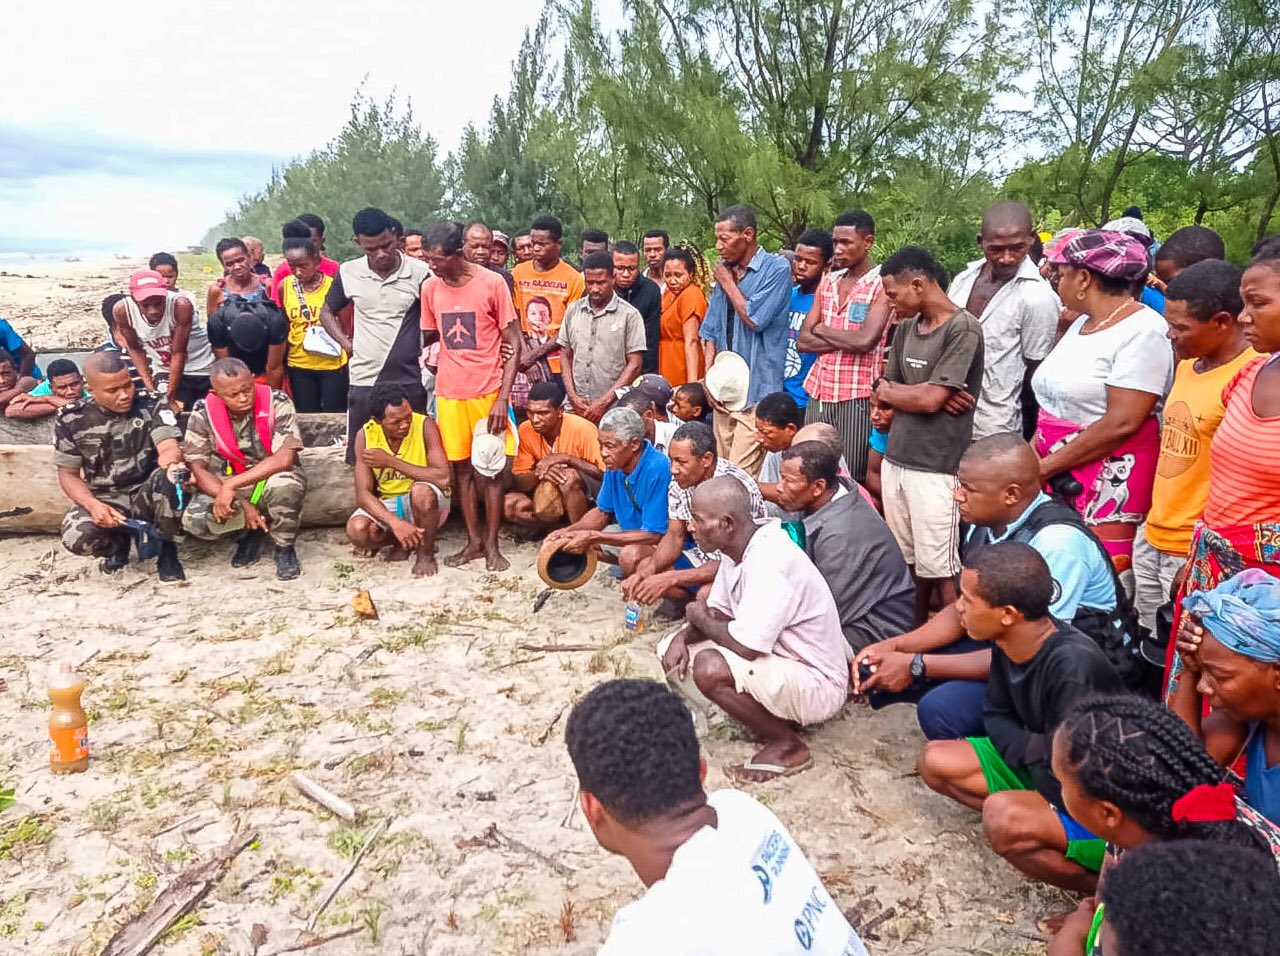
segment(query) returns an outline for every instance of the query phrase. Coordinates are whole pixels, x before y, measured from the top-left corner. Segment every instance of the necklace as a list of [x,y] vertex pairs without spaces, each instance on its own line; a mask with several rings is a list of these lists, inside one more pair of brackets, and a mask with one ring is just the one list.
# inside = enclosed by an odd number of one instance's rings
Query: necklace
[[1116,318],[1120,311],[1131,305],[1137,304],[1130,300],[1126,300],[1119,305],[1104,319],[1093,328],[1088,334],[1093,334],[1103,330],[1118,321]]

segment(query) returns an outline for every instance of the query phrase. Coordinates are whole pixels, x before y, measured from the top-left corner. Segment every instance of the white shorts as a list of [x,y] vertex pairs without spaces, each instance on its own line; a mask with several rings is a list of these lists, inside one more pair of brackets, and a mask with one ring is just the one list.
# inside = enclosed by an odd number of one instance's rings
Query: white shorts
[[935,579],[954,577],[960,571],[958,509],[953,497],[957,484],[956,476],[903,468],[885,459],[882,465],[881,476],[884,517],[898,544],[907,563],[912,566],[917,577]]
[[[793,659],[770,654],[749,661],[712,641],[702,641],[688,645],[691,673],[694,660],[702,650],[721,654],[733,675],[736,690],[753,698],[772,714],[782,719],[805,725],[821,723],[836,715],[845,703],[847,694],[817,671]],[[660,641],[656,649],[660,663],[675,636],[682,631],[678,630]]]
[[[384,505],[390,513],[403,520],[414,521],[410,493],[388,498],[381,499]],[[439,512],[437,527],[442,526],[448,518],[450,511],[450,499],[442,490],[430,482],[419,482],[431,488],[436,494]],[[358,508],[351,516],[367,518],[384,530],[388,530],[379,519],[370,514],[364,508]]]

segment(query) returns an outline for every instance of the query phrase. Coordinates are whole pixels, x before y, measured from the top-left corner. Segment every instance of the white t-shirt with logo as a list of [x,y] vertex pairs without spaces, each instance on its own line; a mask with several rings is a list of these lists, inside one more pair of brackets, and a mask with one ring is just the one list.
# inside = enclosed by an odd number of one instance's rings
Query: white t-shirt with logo
[[701,829],[674,853],[667,876],[649,888],[643,897],[619,911],[599,956],[741,956],[749,953],[788,956],[866,956],[867,950],[777,816],[752,797],[737,790],[722,790],[710,795],[707,802],[717,813],[718,825]]

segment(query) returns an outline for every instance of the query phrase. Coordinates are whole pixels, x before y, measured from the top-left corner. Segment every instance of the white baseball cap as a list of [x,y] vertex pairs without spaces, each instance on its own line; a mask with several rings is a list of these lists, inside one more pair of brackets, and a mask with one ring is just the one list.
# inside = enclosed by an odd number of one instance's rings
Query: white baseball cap
[[470,458],[472,466],[476,473],[484,477],[493,477],[499,474],[506,464],[506,446],[505,437],[488,434],[487,419],[481,419],[476,425],[474,432]]

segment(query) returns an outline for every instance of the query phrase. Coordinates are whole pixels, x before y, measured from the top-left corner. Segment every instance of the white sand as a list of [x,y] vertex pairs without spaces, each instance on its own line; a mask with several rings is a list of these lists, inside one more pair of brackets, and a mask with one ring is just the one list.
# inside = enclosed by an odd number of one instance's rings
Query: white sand
[[[594,953],[613,913],[642,889],[626,862],[600,851],[574,806],[574,777],[562,743],[567,707],[588,688],[613,676],[659,677],[652,633],[624,642],[619,595],[603,574],[581,591],[554,595],[538,615],[530,610],[539,591],[532,546],[503,542],[514,567],[502,574],[446,569],[434,580],[413,581],[407,567],[354,559],[338,531],[305,532],[298,546],[305,573],[298,582],[277,583],[269,558],[245,572],[229,568],[229,548],[185,548],[188,584],[162,588],[149,565],[104,579],[94,562],[66,555],[54,537],[0,539],[3,625],[0,784],[16,787],[18,804],[0,815],[0,953],[97,954],[105,940],[191,863],[205,859],[241,827],[260,834],[181,932],[154,950],[174,954],[236,953],[256,923],[268,930],[263,955],[293,943],[366,831],[388,816],[391,826],[323,916],[319,932],[360,931],[307,952],[322,954]],[[928,792],[913,773],[921,742],[909,707],[876,713],[854,706],[810,736],[817,766],[796,778],[754,788],[791,829],[850,918],[858,922],[895,909],[867,941],[873,954],[1039,953],[1034,919],[1066,908],[1063,895],[1024,882],[983,845],[978,817]],[[47,771],[47,668],[64,657],[86,662],[93,762],[85,774],[58,777]],[[0,310],[26,333],[92,329],[93,322],[73,314],[50,321],[46,304],[98,299],[131,268],[125,263],[88,292],[60,289],[53,280],[0,279]],[[361,809],[364,824],[350,829],[298,795],[284,779],[299,768]],[[722,767],[754,752],[746,742],[722,728],[705,739],[711,789],[727,785]],[[382,615],[379,622],[355,622],[349,600],[358,587],[369,587]],[[545,653],[519,647],[550,643],[592,643],[598,652]],[[480,837],[492,825],[539,855]],[[571,941],[560,927],[565,904],[572,905]],[[448,554],[461,544],[453,529],[440,546]],[[69,267],[58,281],[82,284]]]

